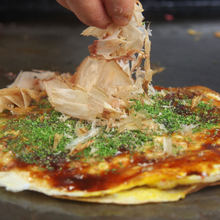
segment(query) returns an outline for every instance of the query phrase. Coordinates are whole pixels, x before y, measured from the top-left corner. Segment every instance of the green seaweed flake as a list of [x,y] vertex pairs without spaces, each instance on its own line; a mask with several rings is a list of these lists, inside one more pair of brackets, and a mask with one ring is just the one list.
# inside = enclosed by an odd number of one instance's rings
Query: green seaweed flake
[[180,99],[176,98],[175,100],[170,99],[166,99],[158,94],[152,97],[153,103],[151,104],[147,104],[139,100],[134,100],[136,99],[131,100],[133,103],[130,108],[135,110],[136,112],[145,110],[144,111],[147,118],[153,118],[157,122],[164,125],[168,132],[172,133],[181,129],[185,125],[193,125],[198,129],[211,128],[216,126],[220,121],[220,117],[219,112],[215,112],[215,107],[210,103],[206,103],[202,100],[195,109],[191,111],[190,107],[192,102],[187,96],[185,99]]
[[[4,133],[8,131],[13,130],[19,134],[11,134],[7,141],[7,149],[13,152],[16,158],[18,158],[23,161],[30,164],[37,164],[43,166],[50,167],[51,163],[53,163],[55,157],[61,160],[65,159],[68,152],[64,147],[69,143],[71,139],[76,137],[75,131],[75,127],[77,120],[71,119],[64,121],[60,121],[61,113],[52,110],[51,112],[40,115],[30,115],[25,118],[15,119],[9,120],[7,125],[4,129]],[[60,135],[60,139],[58,144],[54,148],[54,143],[55,135]]]
[[153,139],[154,138],[150,135],[146,135],[146,133],[138,130],[132,130],[126,131],[119,133],[117,129],[112,129],[109,133],[109,131],[102,130],[104,131],[92,140],[95,141],[87,148],[82,152],[78,154],[86,157],[90,157],[103,158],[114,156],[121,150],[129,151],[132,152],[137,151],[143,146],[147,143],[152,145]]

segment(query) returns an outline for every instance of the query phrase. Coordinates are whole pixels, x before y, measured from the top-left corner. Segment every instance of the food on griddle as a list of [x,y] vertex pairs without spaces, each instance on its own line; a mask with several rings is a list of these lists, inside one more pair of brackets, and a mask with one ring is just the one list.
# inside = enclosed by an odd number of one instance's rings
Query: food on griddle
[[220,31],[218,31],[214,33],[214,35],[216,38],[220,38]]
[[176,201],[185,197],[188,193],[196,191],[206,186],[219,184],[220,178],[220,94],[202,86],[179,88],[165,88],[152,86],[151,79],[154,73],[150,67],[150,54],[149,27],[146,31],[143,20],[141,3],[136,1],[134,14],[129,24],[125,27],[109,26],[106,30],[90,27],[83,32],[84,35],[91,35],[99,38],[89,47],[91,55],[84,59],[74,75],[45,71],[21,72],[13,84],[7,88],[0,90],[0,185],[11,191],[34,190],[54,197],[80,201],[123,204],[138,204],[150,202],[159,202]]

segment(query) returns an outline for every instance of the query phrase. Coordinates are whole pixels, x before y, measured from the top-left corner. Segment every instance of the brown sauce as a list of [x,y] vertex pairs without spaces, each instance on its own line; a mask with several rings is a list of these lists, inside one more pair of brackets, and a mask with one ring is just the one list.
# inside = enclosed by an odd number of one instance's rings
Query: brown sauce
[[[148,159],[146,155],[135,153],[137,154],[129,155],[130,159],[128,163],[125,167],[120,167],[112,163],[112,158],[108,158],[109,169],[98,174],[88,174],[88,168],[94,164],[85,164],[78,162],[80,165],[75,168],[71,168],[68,163],[61,163],[59,167],[54,165],[54,170],[50,170],[36,169],[36,166],[27,164],[18,160],[14,160],[14,164],[7,167],[3,166],[0,169],[5,171],[17,168],[21,170],[25,170],[30,171],[31,175],[35,178],[45,179],[46,176],[49,184],[53,187],[64,188],[69,191],[82,190],[90,192],[110,189],[128,181],[135,177],[139,176],[140,174],[147,173],[151,175],[155,175],[155,173],[162,173],[166,175],[168,180],[170,176],[177,175],[181,172],[186,172],[188,176],[191,175],[197,175],[202,176],[203,174],[200,164],[205,165],[210,172],[213,164],[220,163],[220,145],[213,145],[213,141],[217,140],[220,136],[220,129],[214,129],[209,131],[207,135],[203,137],[206,141],[199,150],[188,152],[184,155],[175,157],[171,156],[166,158],[152,159]],[[128,152],[124,152],[116,157],[121,157],[128,156]],[[146,169],[148,166],[152,166],[151,170]]]
[[[128,181],[137,176],[146,172],[153,175],[156,173],[166,173],[169,180],[169,176],[178,175],[179,172],[185,172],[189,175],[198,175],[202,176],[203,171],[200,166],[201,163],[205,165],[211,169],[213,164],[220,163],[220,146],[213,146],[210,144],[203,144],[203,155],[199,156],[200,150],[192,152],[190,152],[183,156],[176,157],[167,157],[166,159],[148,160],[145,156],[141,155],[135,154],[127,166],[122,168],[111,166],[109,170],[100,174],[95,175],[87,174],[87,167],[72,168],[68,168],[68,163],[62,165],[62,170],[57,168],[53,170],[37,170],[32,168],[35,166],[26,164],[18,160],[14,160],[13,166],[6,167],[2,166],[1,169],[3,171],[10,170],[16,168],[23,170],[30,171],[31,175],[35,178],[45,179],[46,176],[49,184],[53,187],[64,188],[69,191],[82,190],[90,192],[110,189]],[[150,171],[146,171],[145,167],[149,165],[148,164],[154,168]],[[140,166],[144,164],[145,166]]]

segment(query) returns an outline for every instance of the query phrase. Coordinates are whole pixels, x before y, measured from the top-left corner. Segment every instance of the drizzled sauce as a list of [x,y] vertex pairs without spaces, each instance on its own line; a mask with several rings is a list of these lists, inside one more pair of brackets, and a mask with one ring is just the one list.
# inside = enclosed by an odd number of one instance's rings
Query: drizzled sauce
[[[150,176],[155,175],[159,173],[164,174],[167,179],[171,177],[178,176],[179,173],[185,172],[187,176],[194,175],[203,176],[204,171],[208,172],[212,170],[214,164],[220,164],[220,145],[214,145],[206,143],[202,146],[203,156],[198,155],[202,151],[200,150],[186,153],[185,155],[176,157],[168,157],[164,159],[150,160],[145,156],[138,154],[133,155],[127,166],[122,168],[110,164],[110,170],[97,174],[87,174],[87,168],[90,167],[69,168],[67,163],[62,165],[62,169],[46,170],[32,171],[32,166],[16,160],[14,166],[8,167],[8,170],[12,169],[16,167],[22,170],[30,170],[31,174],[34,178],[47,179],[49,184],[53,187],[64,189],[68,191],[83,190],[91,192],[110,189],[126,182],[145,173]],[[206,167],[205,170],[201,168],[201,164]],[[151,170],[145,169],[149,167],[149,166],[153,168]],[[89,165],[93,167],[93,164]],[[119,156],[125,156],[126,152],[124,155]]]

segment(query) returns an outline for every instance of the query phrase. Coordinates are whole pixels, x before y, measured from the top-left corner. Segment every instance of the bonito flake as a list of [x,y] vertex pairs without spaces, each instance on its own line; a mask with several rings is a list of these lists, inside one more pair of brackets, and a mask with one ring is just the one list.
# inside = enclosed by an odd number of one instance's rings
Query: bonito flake
[[[145,29],[144,18],[142,14],[143,8],[138,0],[135,4],[133,15],[128,25],[121,27],[114,24],[109,25],[106,29],[101,29],[94,27],[87,28],[82,34],[85,36],[93,36],[99,38],[89,47],[90,55],[84,59],[73,76],[66,74],[59,75],[53,72],[43,71],[37,74],[36,72],[21,72],[18,76],[14,83],[10,86],[11,88],[26,89],[37,92],[45,91],[51,105],[58,111],[72,117],[87,120],[92,120],[98,117],[107,119],[112,118],[120,118],[125,116],[125,108],[128,102],[128,100],[139,93],[143,93],[143,87],[147,89],[152,77],[152,72],[150,68],[150,50],[149,31]],[[13,102],[9,92],[9,97],[5,98],[1,98],[0,105],[0,110],[8,109],[7,104],[12,109],[21,106],[14,101]],[[32,96],[29,95],[23,107],[27,107],[31,102]],[[0,98],[2,92],[0,89]],[[22,92],[20,96],[24,97]]]

